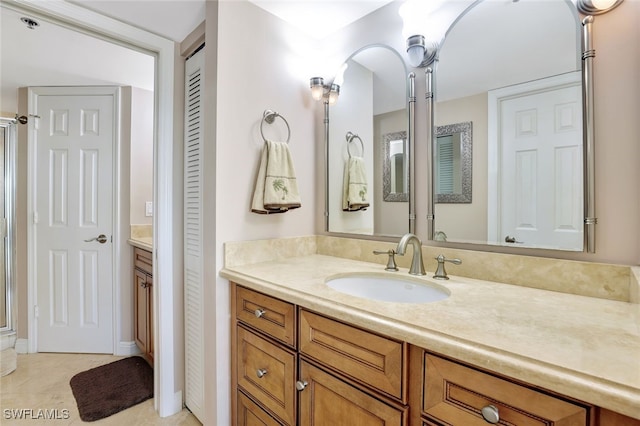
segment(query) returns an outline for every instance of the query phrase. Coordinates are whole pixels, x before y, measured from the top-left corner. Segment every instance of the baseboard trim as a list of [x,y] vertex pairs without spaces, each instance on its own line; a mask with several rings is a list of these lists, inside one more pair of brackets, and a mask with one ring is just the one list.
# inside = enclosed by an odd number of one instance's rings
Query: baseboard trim
[[140,349],[137,346],[134,341],[120,341],[117,347],[115,355],[128,356],[137,355],[141,353]]
[[15,345],[15,349],[16,353],[21,354],[27,354],[29,351],[29,344],[28,339],[22,338],[18,338],[16,341]]

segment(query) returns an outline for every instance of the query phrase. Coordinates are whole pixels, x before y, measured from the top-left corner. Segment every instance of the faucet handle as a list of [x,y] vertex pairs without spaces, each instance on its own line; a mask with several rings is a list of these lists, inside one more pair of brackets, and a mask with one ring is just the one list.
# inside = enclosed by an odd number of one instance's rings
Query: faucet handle
[[438,262],[437,268],[433,278],[438,279],[445,279],[445,280],[449,279],[446,271],[444,262],[450,262],[457,265],[461,264],[463,262],[457,258],[452,259],[448,259],[443,255],[441,254],[435,258]]
[[395,262],[395,256],[396,252],[392,249],[388,249],[390,250],[375,250],[374,249],[373,254],[378,255],[382,254],[386,254],[389,256],[388,259],[387,266],[386,264],[385,270],[390,271],[398,271],[398,268]]

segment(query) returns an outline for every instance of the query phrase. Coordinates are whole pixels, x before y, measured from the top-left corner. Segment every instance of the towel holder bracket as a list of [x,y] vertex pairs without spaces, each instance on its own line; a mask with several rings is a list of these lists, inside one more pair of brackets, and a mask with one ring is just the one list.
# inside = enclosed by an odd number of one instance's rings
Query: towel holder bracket
[[347,146],[347,151],[350,159],[352,156],[350,150],[351,142],[355,139],[359,140],[361,147],[361,156],[364,157],[364,144],[362,140],[359,135],[355,134],[350,131],[349,130],[346,134]]
[[278,116],[283,120],[287,128],[287,136],[286,143],[288,143],[290,139],[291,132],[290,127],[286,119],[280,114],[274,111],[268,109],[264,111],[260,126],[260,130],[262,138],[266,143],[267,139],[264,135],[263,128],[264,123],[273,124]]

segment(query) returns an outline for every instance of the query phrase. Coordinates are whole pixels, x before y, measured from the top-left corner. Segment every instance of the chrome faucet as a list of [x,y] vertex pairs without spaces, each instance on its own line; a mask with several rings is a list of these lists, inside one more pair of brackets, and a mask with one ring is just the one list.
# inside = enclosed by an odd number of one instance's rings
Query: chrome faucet
[[416,275],[426,275],[426,274],[422,257],[422,246],[421,242],[416,235],[411,233],[407,233],[400,240],[396,249],[396,254],[401,255],[405,255],[406,248],[409,243],[413,246],[413,255],[411,264],[409,274]]

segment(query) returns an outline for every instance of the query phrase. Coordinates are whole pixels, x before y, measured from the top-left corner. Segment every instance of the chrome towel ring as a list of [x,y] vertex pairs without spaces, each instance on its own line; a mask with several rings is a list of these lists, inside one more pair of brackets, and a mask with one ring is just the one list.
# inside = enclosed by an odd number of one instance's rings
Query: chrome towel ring
[[347,150],[349,155],[349,159],[352,156],[350,150],[351,143],[354,139],[358,139],[360,141],[361,149],[361,156],[364,157],[364,144],[362,140],[358,135],[353,133],[350,131],[346,133],[347,146]]
[[271,110],[264,110],[263,117],[260,126],[260,130],[262,138],[266,142],[267,140],[264,135],[263,130],[263,126],[266,121],[269,124],[273,124],[276,118],[279,117],[283,120],[286,125],[288,134],[287,135],[286,143],[289,143],[291,133],[289,125],[287,121],[283,116],[276,112]]

